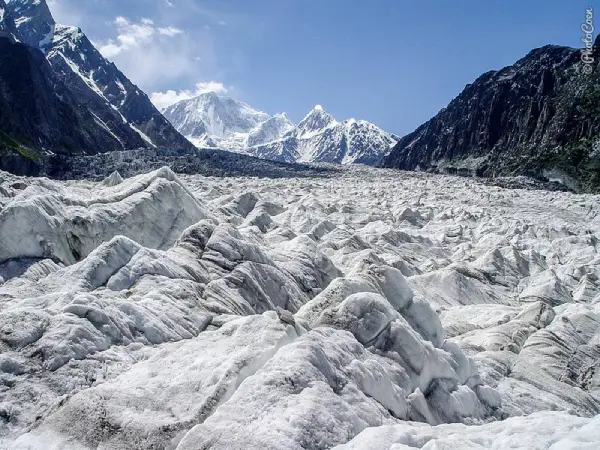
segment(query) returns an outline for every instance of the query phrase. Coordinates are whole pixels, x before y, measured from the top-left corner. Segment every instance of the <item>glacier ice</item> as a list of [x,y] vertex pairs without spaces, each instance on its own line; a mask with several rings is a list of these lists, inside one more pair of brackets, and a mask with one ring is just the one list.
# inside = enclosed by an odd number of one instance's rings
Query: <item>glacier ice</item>
[[349,166],[331,176],[278,179],[248,177],[222,178],[175,174],[166,168],[125,180],[117,172],[102,181],[57,181],[0,174],[0,449],[109,449],[116,448],[213,449],[258,448],[598,448],[597,426],[600,409],[600,277],[598,196],[510,189],[479,184],[476,180]]
[[368,450],[449,449],[474,450],[485,449],[494,450],[517,449],[540,450],[546,449],[561,450],[589,450],[596,449],[600,443],[597,433],[600,422],[600,417],[586,419],[559,412],[540,412],[524,417],[513,417],[501,422],[496,422],[478,426],[466,426],[462,424],[450,424],[431,427],[423,424],[409,423],[398,425],[391,425],[367,429],[347,444],[336,446],[335,450]]

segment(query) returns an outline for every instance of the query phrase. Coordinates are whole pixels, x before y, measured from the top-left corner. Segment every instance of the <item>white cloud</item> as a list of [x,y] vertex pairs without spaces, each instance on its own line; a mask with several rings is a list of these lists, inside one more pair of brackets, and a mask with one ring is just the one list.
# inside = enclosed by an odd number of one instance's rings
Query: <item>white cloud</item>
[[195,86],[195,90],[183,90],[179,91],[169,90],[165,92],[154,92],[151,96],[151,100],[158,109],[161,110],[182,100],[190,99],[206,92],[226,93],[230,90],[220,82],[212,81],[206,82],[198,82]]
[[204,24],[216,24],[222,20],[232,25],[233,18],[198,4],[197,0],[160,0],[153,2],[141,2],[144,6],[136,9],[138,17],[127,16],[133,11],[125,5],[130,2],[120,2],[119,8],[103,8],[98,0],[46,0],[59,22],[81,26],[98,50],[144,91],[162,93],[176,96],[186,93],[178,90],[189,87],[193,96],[197,89],[224,91],[224,87],[215,84],[205,83],[205,87],[194,87],[197,80],[221,80],[224,75],[222,61],[229,58],[229,53],[223,51],[213,32],[205,29]]
[[111,39],[100,46],[99,50],[106,58],[112,58],[124,52],[144,46],[151,43],[158,35],[172,37],[183,33],[183,30],[172,26],[166,27],[156,27],[153,20],[148,18],[142,18],[139,23],[130,22],[127,18],[119,16],[113,21],[117,28],[118,34],[116,40]]
[[183,33],[183,30],[182,30],[178,28],[169,26],[170,27],[166,27],[158,28],[158,30],[159,34],[172,37]]
[[[205,39],[199,42],[198,35],[191,34],[172,24],[159,24],[158,19],[144,18],[134,21],[120,15],[110,22],[114,27],[115,37],[98,42],[98,50],[107,58],[116,64],[132,81],[143,89],[151,92],[194,79],[214,66],[215,58],[211,39]],[[198,56],[202,56],[203,60],[199,63]]]

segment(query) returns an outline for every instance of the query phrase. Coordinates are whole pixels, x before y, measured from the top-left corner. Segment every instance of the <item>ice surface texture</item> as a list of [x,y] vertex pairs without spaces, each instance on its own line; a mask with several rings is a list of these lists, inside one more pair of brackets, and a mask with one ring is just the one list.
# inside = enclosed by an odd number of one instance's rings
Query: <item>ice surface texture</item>
[[125,180],[117,172],[101,182],[79,181],[60,182],[0,174],[0,449],[110,449],[119,448],[210,449],[289,448],[493,448],[598,448],[596,415],[600,412],[600,311],[599,204],[597,196],[505,189],[477,184],[474,180],[348,166],[331,178],[217,178],[175,174],[166,168]]

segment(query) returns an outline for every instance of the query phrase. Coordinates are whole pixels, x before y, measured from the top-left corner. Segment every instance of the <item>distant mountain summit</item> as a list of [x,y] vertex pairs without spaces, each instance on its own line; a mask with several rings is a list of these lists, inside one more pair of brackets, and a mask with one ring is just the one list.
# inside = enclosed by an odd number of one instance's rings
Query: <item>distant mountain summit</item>
[[593,49],[591,74],[586,74],[580,49],[549,45],[532,51],[513,65],[498,71],[487,72],[470,84],[446,107],[430,120],[399,141],[391,153],[383,162],[383,166],[401,169],[470,174],[482,176],[520,175],[524,174],[560,182],[575,189],[600,190],[600,70],[600,42],[598,38]]
[[45,0],[0,0],[0,36],[8,40],[1,45],[0,63],[3,68],[0,77],[1,116],[10,118],[0,122],[0,152],[11,155],[10,160],[25,158],[22,168],[29,167],[32,161],[23,155],[94,153],[115,150],[162,146],[193,149],[192,145],[169,123],[153,105],[147,96],[110,62],[103,57],[79,28],[56,24]]
[[250,153],[262,158],[286,162],[316,162],[340,164],[347,164],[358,163],[370,165],[374,165],[389,153],[396,140],[393,136],[371,123],[363,120],[350,119],[340,123],[320,105],[316,105],[299,124],[280,139],[248,149]]
[[182,134],[198,147],[211,147],[220,148],[232,151],[243,152],[248,146],[262,143],[285,134],[293,125],[284,114],[272,117],[266,113],[257,110],[244,103],[228,97],[220,96],[213,92],[208,92],[188,100],[184,100],[166,108],[163,112],[165,116],[175,127]]
[[296,137],[303,138],[309,138],[321,132],[325,129],[338,123],[330,114],[325,111],[321,105],[316,105],[298,125],[294,133]]
[[396,141],[394,137],[368,122],[351,119],[340,123],[320,105],[315,106],[303,120],[296,126],[283,113],[271,116],[244,103],[212,93],[206,93],[191,99],[181,101],[167,108],[163,112],[175,128],[198,147],[216,148],[243,153],[265,159],[286,162],[322,162],[343,164],[354,163],[374,164],[387,154]]

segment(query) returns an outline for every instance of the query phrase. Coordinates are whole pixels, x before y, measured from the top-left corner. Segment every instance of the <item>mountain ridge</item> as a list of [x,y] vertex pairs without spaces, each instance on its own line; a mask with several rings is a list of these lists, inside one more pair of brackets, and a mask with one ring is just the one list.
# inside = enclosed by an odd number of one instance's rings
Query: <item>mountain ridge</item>
[[[166,108],[162,112],[178,131],[198,147],[209,147],[222,148],[234,151],[243,152],[247,144],[247,140],[251,134],[259,132],[259,128],[272,117],[266,113],[253,108],[247,104],[229,97],[220,96],[214,92],[206,92],[190,99],[180,101]],[[275,130],[276,134],[285,133],[292,125],[286,117],[284,117],[279,129]],[[260,142],[260,136],[256,135],[253,140]],[[267,136],[271,133],[263,133]]]
[[257,146],[252,149],[253,154],[262,158],[287,162],[312,163],[359,164],[374,165],[391,150],[391,146],[396,142],[395,137],[369,122],[364,120],[349,119],[339,122],[320,105],[316,105],[295,128],[280,139],[266,144]]
[[600,60],[599,42],[597,38],[594,48],[595,64],[591,75],[583,74],[580,50],[556,45],[548,45],[532,50],[513,64],[496,71],[486,72],[465,87],[461,93],[431,119],[401,139],[380,165],[391,168],[467,174],[487,177],[525,175],[547,180],[559,181],[570,188],[578,190],[598,190],[600,186],[600,162],[598,154],[594,149],[600,138],[600,117],[596,106],[600,100],[598,64]]

